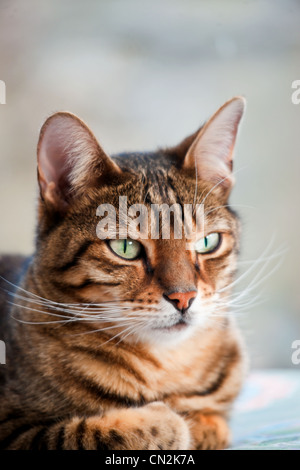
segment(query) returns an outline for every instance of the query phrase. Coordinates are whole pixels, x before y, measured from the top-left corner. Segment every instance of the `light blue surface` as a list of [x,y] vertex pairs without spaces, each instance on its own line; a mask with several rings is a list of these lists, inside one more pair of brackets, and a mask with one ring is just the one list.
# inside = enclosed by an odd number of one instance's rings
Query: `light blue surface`
[[299,370],[271,370],[251,373],[246,383],[241,395],[236,404],[232,418],[231,426],[233,433],[233,444],[231,448],[235,450],[276,450],[274,449],[300,450],[300,367]]

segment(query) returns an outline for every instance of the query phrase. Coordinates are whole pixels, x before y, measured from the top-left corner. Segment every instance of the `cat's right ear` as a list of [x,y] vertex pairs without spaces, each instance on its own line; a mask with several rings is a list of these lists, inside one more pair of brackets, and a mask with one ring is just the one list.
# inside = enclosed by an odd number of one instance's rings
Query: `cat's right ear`
[[98,185],[102,182],[117,181],[123,173],[114,161],[107,156],[86,124],[73,114],[65,112],[59,112],[49,117],[42,127],[38,144],[38,179],[42,199],[48,207],[62,213],[66,212],[73,199],[89,188]]
[[196,177],[198,181],[202,180],[214,185],[216,189],[224,199],[227,199],[234,183],[233,168],[233,158],[234,148],[239,126],[241,120],[245,109],[245,99],[239,95],[226,102],[196,133],[187,138],[176,147],[166,151],[170,156],[175,157],[178,167]]

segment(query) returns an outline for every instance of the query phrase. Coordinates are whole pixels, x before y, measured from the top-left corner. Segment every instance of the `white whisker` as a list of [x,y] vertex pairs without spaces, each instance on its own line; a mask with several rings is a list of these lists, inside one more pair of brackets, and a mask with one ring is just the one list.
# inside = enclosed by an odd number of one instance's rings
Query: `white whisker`
[[[225,176],[225,177],[217,182],[210,190],[206,195],[204,199],[204,200],[201,201],[200,204],[204,204],[207,198],[212,191],[226,180],[230,176]],[[247,166],[240,168],[237,170],[231,173],[230,177],[237,174],[239,172],[245,169],[246,167]]]

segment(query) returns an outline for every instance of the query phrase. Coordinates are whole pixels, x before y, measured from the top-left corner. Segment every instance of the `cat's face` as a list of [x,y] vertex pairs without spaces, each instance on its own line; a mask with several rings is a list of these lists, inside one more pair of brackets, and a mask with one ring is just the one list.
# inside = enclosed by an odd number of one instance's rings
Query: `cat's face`
[[[244,105],[243,99],[235,98],[222,107],[204,127],[175,148],[142,154],[124,154],[109,158],[83,123],[73,116],[65,113],[56,114],[47,120],[42,130],[38,149],[41,198],[39,209],[36,268],[39,272],[45,296],[56,302],[86,304],[77,309],[78,315],[91,323],[94,330],[104,328],[123,339],[172,344],[186,337],[208,323],[210,318],[221,316],[226,308],[226,296],[234,273],[238,242],[238,221],[226,202],[233,182],[232,173],[232,152]],[[175,204],[182,209],[179,222],[186,222],[185,205],[203,204],[201,223],[196,231],[195,209],[192,217],[194,232],[187,237],[183,228],[181,238],[175,238],[174,233],[176,216],[170,216],[170,231],[166,238],[162,231],[166,220],[160,224],[158,237],[153,238],[151,211],[153,204],[166,204],[165,209]],[[127,196],[127,208],[139,203],[145,207],[147,223],[142,234],[134,239],[119,232],[124,216],[120,211],[120,196]],[[100,220],[98,207],[106,203],[115,209],[116,218],[106,234],[106,239],[101,239],[96,231]]]

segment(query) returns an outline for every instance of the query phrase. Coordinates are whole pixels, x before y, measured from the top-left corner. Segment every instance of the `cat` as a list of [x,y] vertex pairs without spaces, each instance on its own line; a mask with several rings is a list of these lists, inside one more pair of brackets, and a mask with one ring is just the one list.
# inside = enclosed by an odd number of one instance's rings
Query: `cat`
[[[176,146],[143,153],[125,153],[110,157],[105,153],[88,127],[73,114],[61,111],[49,117],[42,127],[38,144],[38,176],[39,190],[35,254],[31,257],[3,255],[0,259],[0,338],[6,344],[6,365],[0,365],[0,449],[7,449],[168,450],[223,449],[230,445],[229,415],[232,405],[243,383],[247,360],[243,339],[228,308],[239,248],[240,226],[238,218],[227,202],[234,182],[232,167],[233,151],[240,121],[244,112],[245,99],[238,96],[227,102],[199,129]],[[103,203],[118,208],[119,196],[126,196],[129,204],[203,204],[205,211],[204,229],[192,242],[194,248],[187,250],[187,239],[101,239],[96,235],[97,207]]]

